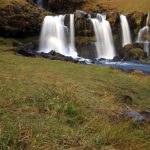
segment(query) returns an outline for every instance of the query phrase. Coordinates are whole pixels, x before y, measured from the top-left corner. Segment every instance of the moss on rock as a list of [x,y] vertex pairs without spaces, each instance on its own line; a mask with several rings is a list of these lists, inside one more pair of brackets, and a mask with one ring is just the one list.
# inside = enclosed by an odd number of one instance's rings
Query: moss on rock
[[36,7],[22,0],[20,2],[18,1],[9,0],[9,4],[8,1],[4,2],[5,4],[1,5],[0,10],[1,21],[0,24],[0,30],[1,36],[10,37],[18,37],[33,36],[38,34],[39,35],[43,18],[47,15],[50,15],[51,13],[43,9],[39,9]]

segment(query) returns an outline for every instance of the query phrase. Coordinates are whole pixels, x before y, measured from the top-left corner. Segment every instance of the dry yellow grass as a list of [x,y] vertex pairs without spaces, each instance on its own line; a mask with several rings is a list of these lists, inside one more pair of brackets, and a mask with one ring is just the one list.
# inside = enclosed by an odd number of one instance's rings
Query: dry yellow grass
[[150,0],[90,0],[90,1],[86,3],[85,7],[91,7],[95,8],[92,6],[96,6],[97,4],[101,4],[105,7],[113,8],[117,10],[117,11],[126,12],[140,11],[145,12],[150,12]]
[[10,5],[15,4],[24,5],[28,3],[24,0],[0,0],[0,8]]

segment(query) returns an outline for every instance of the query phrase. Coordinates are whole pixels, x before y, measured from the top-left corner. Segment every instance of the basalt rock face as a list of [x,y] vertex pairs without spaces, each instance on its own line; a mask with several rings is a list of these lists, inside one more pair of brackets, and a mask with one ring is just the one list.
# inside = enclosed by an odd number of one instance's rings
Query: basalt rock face
[[[79,56],[86,58],[94,59],[96,56],[96,48],[94,42],[96,41],[95,37],[94,30],[91,20],[89,18],[88,14],[82,11],[78,10],[74,13],[74,18],[75,34],[75,42],[77,51]],[[64,23],[68,28],[69,30],[70,26],[70,16],[68,13],[65,17]]]
[[75,12],[75,26],[76,46],[79,55],[86,58],[86,57],[92,59],[96,57],[96,48],[94,42],[96,41],[94,33],[94,29],[91,21],[89,18],[88,14],[87,14],[83,12],[78,10],[78,11]]
[[[75,29],[76,43],[76,47],[79,55],[83,57],[91,58],[92,59],[96,57],[96,48],[95,44],[94,44],[96,40],[94,30],[93,25],[89,17],[94,18],[96,18],[96,13],[88,14],[82,11],[77,10],[74,14],[75,14]],[[123,59],[128,60],[132,59],[132,57],[135,59],[140,59],[145,58],[145,53],[141,51],[144,49],[144,45],[141,45],[141,46],[137,44],[130,45],[130,50],[128,51],[126,51],[126,47],[124,48],[122,48],[122,33],[120,15],[118,12],[114,11],[110,11],[106,13],[106,18],[109,22],[110,23],[113,35],[113,38],[115,45],[116,50],[118,55],[122,57],[119,58],[125,58]],[[134,41],[136,41],[139,30],[146,24],[146,18],[147,16],[143,13],[137,12],[133,12],[135,13],[128,14],[127,17],[131,31],[132,39]],[[68,13],[65,18],[65,24],[68,28],[69,29],[70,24],[69,26],[70,18]],[[136,55],[139,54],[141,55],[141,57]]]
[[68,13],[72,13],[76,11],[74,10],[81,9],[82,9],[82,5],[84,4],[85,0],[47,0],[48,4],[48,9],[52,11],[53,12],[61,14]]
[[[43,7],[48,10],[57,14],[61,14],[72,13],[76,11],[74,10],[81,9],[82,9],[82,7],[86,0],[43,0],[42,3]],[[38,0],[33,0],[33,1],[36,5],[38,2]]]
[[1,18],[0,25],[0,36],[9,37],[18,37],[16,38],[22,37],[39,35],[40,34],[41,26],[43,19],[46,15],[51,14],[50,12],[46,11],[43,9],[39,9],[36,7],[28,3],[27,2],[23,5],[19,3],[16,3],[12,1],[10,4],[11,5],[7,5],[3,8],[0,8],[0,14]]
[[137,37],[136,36],[141,28],[145,26],[146,24],[146,22],[147,14],[145,14],[141,12],[134,12],[132,13],[127,15],[127,17],[131,31],[133,41],[134,39],[135,41]]
[[109,11],[108,13],[107,11],[106,18],[109,22],[110,23],[113,35],[113,38],[115,46],[117,52],[118,54],[121,47],[122,47],[121,44],[122,40],[121,29],[120,18],[120,14],[118,12],[114,11]]

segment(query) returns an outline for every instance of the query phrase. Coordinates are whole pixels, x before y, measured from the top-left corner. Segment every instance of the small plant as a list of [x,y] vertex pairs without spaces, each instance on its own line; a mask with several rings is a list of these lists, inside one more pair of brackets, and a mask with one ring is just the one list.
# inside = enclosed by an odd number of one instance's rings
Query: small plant
[[71,125],[75,124],[79,124],[83,122],[84,119],[81,108],[76,104],[72,102],[67,102],[69,103],[66,103],[64,107],[64,111],[67,117],[67,123],[69,123]]

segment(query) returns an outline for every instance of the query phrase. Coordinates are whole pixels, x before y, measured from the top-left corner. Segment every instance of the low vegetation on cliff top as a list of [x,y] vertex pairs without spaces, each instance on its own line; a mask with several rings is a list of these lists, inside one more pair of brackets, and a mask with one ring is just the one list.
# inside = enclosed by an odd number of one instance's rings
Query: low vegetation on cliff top
[[[122,116],[122,111],[128,109],[134,109],[138,111],[149,110],[150,108],[150,103],[149,99],[150,95],[150,77],[138,74],[127,74],[109,67],[92,66],[87,65],[75,64],[68,62],[52,61],[42,58],[28,58],[15,55],[13,51],[12,53],[13,45],[9,43],[17,41],[9,39],[6,41],[1,39],[0,54],[0,148],[4,150],[29,149],[36,150],[77,149],[90,149],[125,150],[129,149],[144,150],[149,150],[150,128],[149,124],[132,122],[132,119],[127,119]],[[129,103],[125,103],[123,97],[128,95],[132,99]]]
[[23,6],[23,5],[27,4],[26,0],[0,0],[0,8],[3,7],[14,4],[18,4]]
[[83,9],[87,10],[88,11],[93,11],[98,10],[96,11],[103,9],[101,10],[106,9],[113,9],[120,12],[130,12],[137,11],[146,12],[150,12],[150,1],[148,0],[90,0],[85,4]]
[[[135,11],[150,12],[150,1],[148,0],[89,0],[86,2],[85,0],[85,4],[83,6],[83,10],[91,12],[91,11],[95,11],[99,12],[99,11],[107,9],[108,10],[113,9],[120,12],[131,12]],[[14,4],[18,4],[23,5],[27,4],[26,0],[0,0],[0,8],[5,6],[10,5],[13,3]]]

